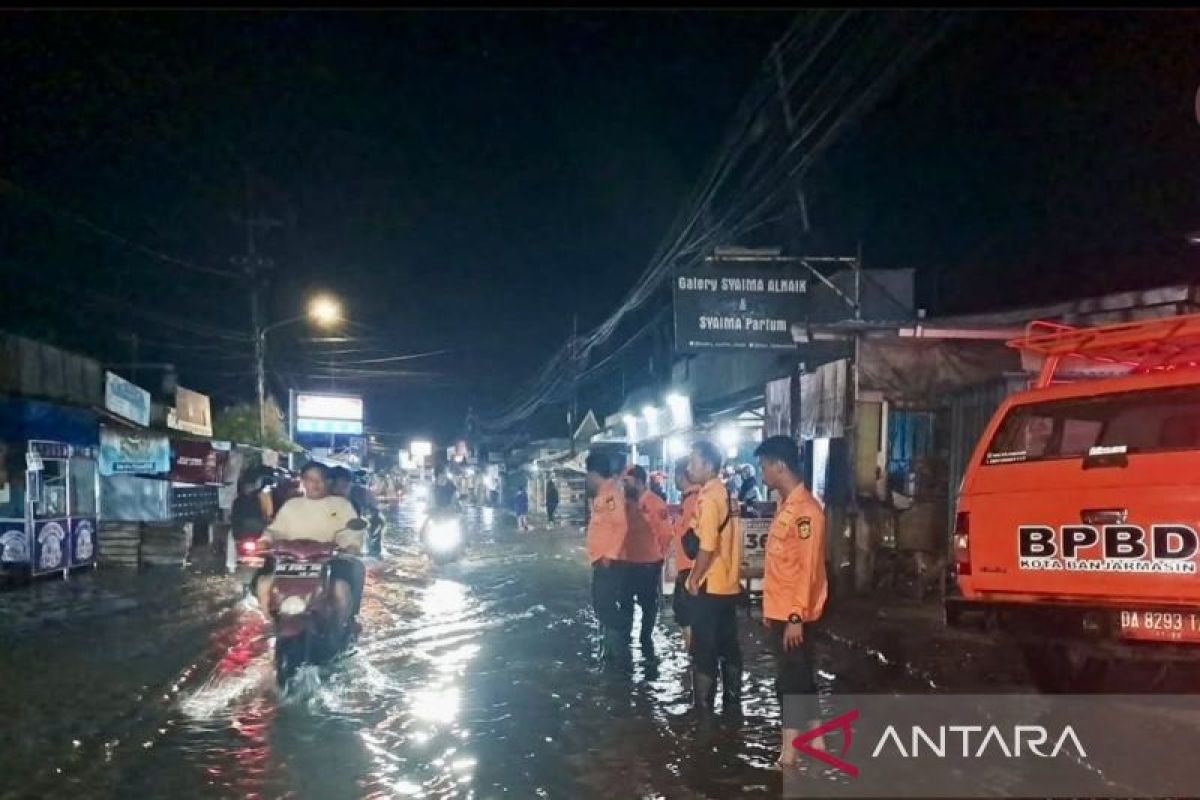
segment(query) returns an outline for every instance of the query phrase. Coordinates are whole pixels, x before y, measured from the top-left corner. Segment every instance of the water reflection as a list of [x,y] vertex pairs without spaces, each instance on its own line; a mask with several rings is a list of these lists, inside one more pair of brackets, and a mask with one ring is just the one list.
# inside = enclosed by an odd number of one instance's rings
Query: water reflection
[[[626,677],[602,674],[595,659],[597,639],[589,608],[588,575],[577,541],[568,537],[483,547],[451,572],[432,574],[403,542],[416,518],[412,507],[400,509],[405,525],[389,531],[388,558],[372,569],[363,606],[363,632],[353,651],[320,675],[311,690],[280,699],[274,685],[270,628],[255,615],[235,613],[221,621],[212,640],[190,644],[208,655],[145,686],[146,698],[171,697],[168,703],[145,703],[129,726],[106,726],[94,759],[110,778],[113,796],[441,798],[445,797],[740,796],[767,784],[773,743],[770,666],[748,664],[744,722],[701,735],[689,717],[688,661],[668,616],[655,631],[655,657],[645,657],[635,645],[634,671]],[[71,746],[72,730],[62,742],[86,760],[93,745]],[[468,515],[472,526],[482,526],[491,514],[487,509]]]

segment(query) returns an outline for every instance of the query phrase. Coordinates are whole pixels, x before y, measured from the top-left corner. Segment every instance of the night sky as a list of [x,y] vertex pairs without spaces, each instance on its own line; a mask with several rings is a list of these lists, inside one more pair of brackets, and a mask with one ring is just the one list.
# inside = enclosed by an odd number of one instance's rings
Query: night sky
[[[227,401],[253,395],[249,346],[233,339],[249,330],[245,283],[214,274],[243,251],[247,173],[255,212],[283,223],[261,235],[260,250],[275,262],[268,301],[272,321],[296,315],[312,288],[328,288],[345,298],[353,342],[305,346],[301,326],[272,336],[272,388],[331,385],[306,379],[322,346],[352,361],[447,349],[450,353],[401,364],[416,373],[336,385],[366,391],[374,427],[456,434],[468,403],[485,409],[505,399],[569,334],[573,312],[586,330],[609,314],[647,263],[718,144],[736,106],[793,15],[782,13],[459,13],[6,14],[0,22],[0,259],[5,278],[5,329],[46,338],[110,361],[129,360],[128,332],[142,336],[140,360],[178,363],[181,382]],[[1040,13],[968,15],[823,155],[806,181],[814,230],[804,245],[811,253],[852,254],[861,241],[867,267],[917,267],[921,302],[935,311],[971,310],[1188,279],[1198,256],[1184,247],[1185,234],[1200,228],[1198,126],[1192,104],[1200,76],[1199,15],[1191,12]]]

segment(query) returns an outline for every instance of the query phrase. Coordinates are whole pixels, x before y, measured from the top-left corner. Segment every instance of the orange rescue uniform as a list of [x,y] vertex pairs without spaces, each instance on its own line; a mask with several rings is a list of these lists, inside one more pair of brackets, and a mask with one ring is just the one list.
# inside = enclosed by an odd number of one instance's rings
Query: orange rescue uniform
[[649,524],[653,533],[656,547],[657,556],[656,561],[663,561],[671,543],[674,533],[667,502],[653,492],[646,490],[639,499],[638,508],[641,515]]
[[602,483],[594,499],[586,539],[589,562],[594,563],[601,559],[620,560],[629,529],[623,484],[610,478]]
[[768,534],[763,589],[763,614],[765,619],[786,622],[793,613],[805,622],[815,621],[821,616],[828,594],[824,555],[825,551],[825,518],[820,503],[800,484],[786,497],[773,520]]
[[657,500],[658,498],[648,491],[638,501],[628,500],[628,533],[625,539],[621,560],[633,564],[652,564],[662,561],[662,549],[658,539],[657,524],[652,518],[652,512],[648,510],[644,497],[648,495]]
[[692,527],[695,518],[699,492],[699,488],[694,488],[683,494],[681,501],[681,512],[675,523],[673,534],[675,567],[677,572],[691,569],[694,565],[694,561],[687,556],[682,544],[683,535]]
[[731,509],[729,493],[719,478],[712,478],[700,491],[693,525],[700,542],[700,550],[714,553],[708,573],[700,579],[708,594],[726,596],[740,594],[740,573],[742,547],[740,525],[735,509]]

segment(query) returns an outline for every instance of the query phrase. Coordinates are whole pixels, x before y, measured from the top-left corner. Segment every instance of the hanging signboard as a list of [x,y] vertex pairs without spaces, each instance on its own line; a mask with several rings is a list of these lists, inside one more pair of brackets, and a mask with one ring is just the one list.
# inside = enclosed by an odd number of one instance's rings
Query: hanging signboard
[[105,408],[115,414],[143,426],[148,426],[150,421],[151,397],[149,392],[111,372],[105,372]]
[[302,394],[296,395],[296,421],[295,430],[300,433],[339,434],[360,436],[363,432],[363,401],[361,397],[342,395],[316,394]]
[[212,424],[210,400],[208,396],[177,386],[175,408],[168,412],[168,427],[195,435],[212,437]]
[[[913,271],[861,271],[856,275],[854,269],[831,270],[827,264],[812,263],[828,280],[828,284],[797,259],[772,256],[738,258],[714,257],[675,275],[673,285],[676,349],[679,353],[768,351],[793,351],[797,348],[792,326],[860,319],[868,321],[904,321],[913,318]],[[857,295],[861,309],[857,316],[853,303]]]
[[133,434],[102,427],[100,433],[99,469],[102,476],[141,474],[167,474],[170,470],[170,444],[166,436],[150,434]]
[[214,449],[206,442],[175,440],[172,444],[171,480],[179,482],[193,484],[223,484],[225,470],[228,460],[228,454]]

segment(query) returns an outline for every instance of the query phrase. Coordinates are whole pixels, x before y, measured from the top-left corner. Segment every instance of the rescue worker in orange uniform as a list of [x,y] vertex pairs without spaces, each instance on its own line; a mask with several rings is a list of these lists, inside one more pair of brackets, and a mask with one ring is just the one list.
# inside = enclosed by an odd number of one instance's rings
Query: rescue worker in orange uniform
[[622,559],[625,563],[626,580],[623,602],[627,615],[631,620],[634,602],[641,608],[640,643],[644,652],[653,649],[653,631],[656,619],[665,553],[673,535],[667,504],[662,498],[649,490],[647,470],[635,464],[626,471],[624,478],[627,497],[633,506],[630,513],[629,528]]
[[815,708],[815,687],[811,628],[821,617],[828,595],[825,555],[825,517],[821,505],[806,488],[799,477],[799,452],[795,441],[786,436],[774,436],[765,440],[756,450],[765,484],[779,495],[780,503],[768,533],[763,590],[763,623],[768,628],[776,665],[776,690],[780,699],[783,725],[779,765],[788,767],[796,762],[797,754],[791,743],[810,722],[819,718]]
[[682,539],[687,530],[691,528],[695,516],[700,486],[692,482],[688,473],[688,457],[683,457],[675,463],[675,486],[681,495],[681,512],[674,525],[673,538],[673,557],[677,575],[672,598],[672,608],[675,620],[681,627],[686,652],[691,652],[691,623],[694,603],[686,588],[688,577],[694,564],[683,548]]
[[604,641],[603,660],[607,666],[620,667],[628,661],[629,638],[631,623],[622,607],[625,572],[622,558],[629,527],[627,502],[623,485],[613,478],[615,472],[610,455],[602,452],[590,452],[586,460],[588,488],[593,497],[587,530],[586,543],[588,558],[593,568],[592,592],[594,612],[603,630]]
[[724,711],[736,713],[740,710],[742,677],[742,654],[738,637],[737,610],[741,593],[740,574],[742,555],[741,534],[736,505],[719,476],[723,460],[720,450],[711,441],[699,441],[693,445],[688,471],[693,481],[702,485],[691,527],[699,541],[698,556],[686,583],[695,603],[692,621],[693,693],[696,710],[703,714],[711,713],[714,709],[718,668],[722,683]]

